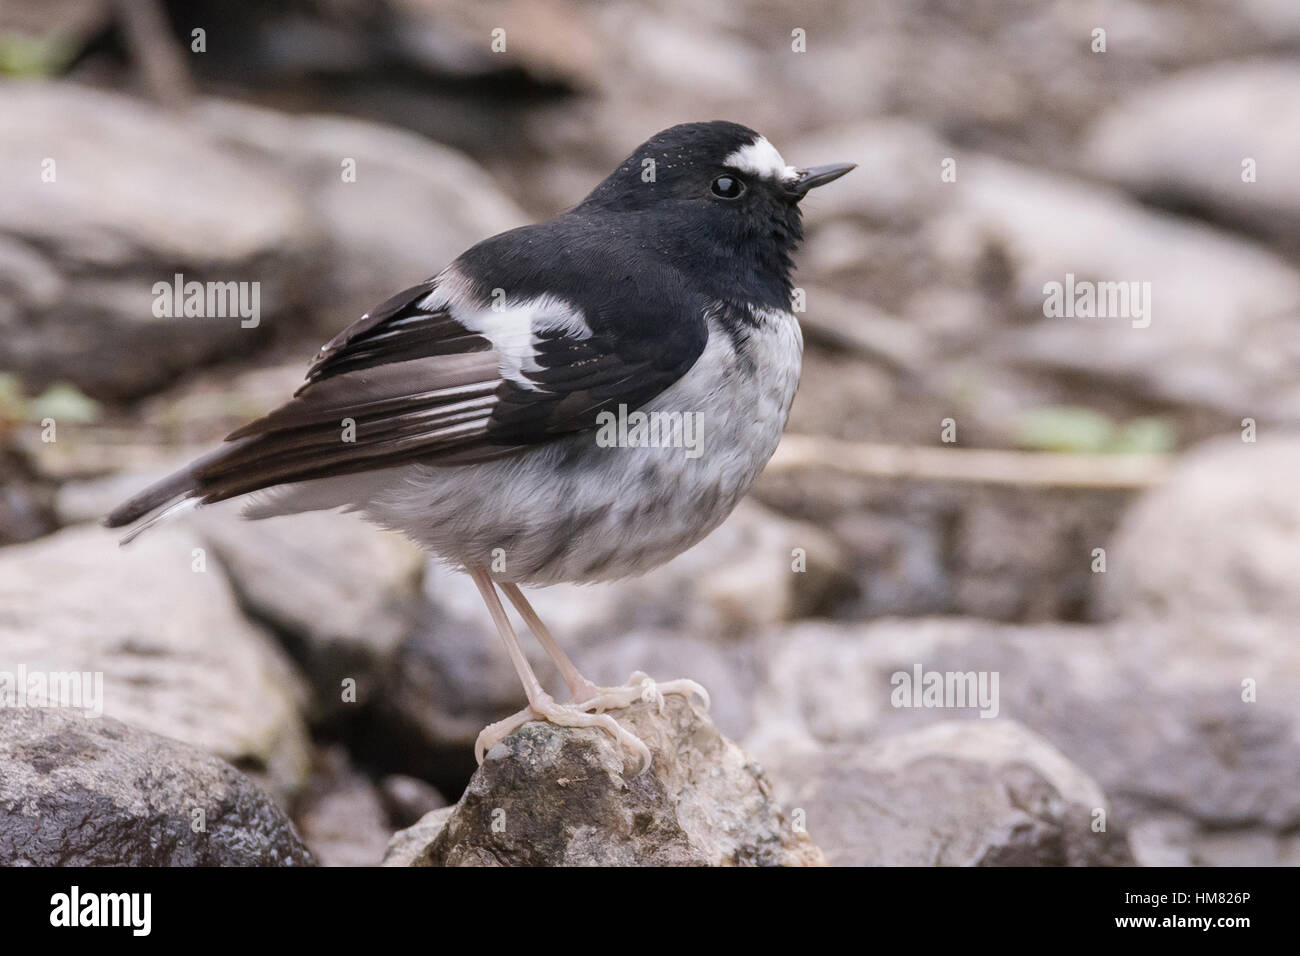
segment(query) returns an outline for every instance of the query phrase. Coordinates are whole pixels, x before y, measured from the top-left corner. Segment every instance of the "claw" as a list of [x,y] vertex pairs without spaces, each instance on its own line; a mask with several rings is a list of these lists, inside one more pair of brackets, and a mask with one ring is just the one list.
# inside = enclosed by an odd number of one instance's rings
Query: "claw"
[[648,769],[652,761],[651,752],[638,737],[626,730],[611,717],[603,713],[592,714],[573,704],[561,705],[547,695],[513,715],[488,726],[479,734],[475,744],[476,761],[481,765],[490,749],[526,723],[537,720],[568,727],[593,727],[601,729],[610,734],[622,748],[638,758],[640,763],[638,774]]
[[526,723],[536,720],[546,721],[559,726],[600,728],[610,734],[622,748],[641,760],[637,775],[647,772],[652,762],[651,752],[640,738],[626,730],[604,711],[625,708],[638,701],[654,703],[661,716],[664,711],[664,695],[671,694],[685,697],[698,696],[707,712],[710,705],[709,693],[694,680],[682,679],[659,683],[640,671],[634,671],[624,687],[603,688],[591,685],[592,696],[585,700],[558,705],[548,694],[517,713],[484,728],[475,742],[475,759],[481,765],[490,749]]

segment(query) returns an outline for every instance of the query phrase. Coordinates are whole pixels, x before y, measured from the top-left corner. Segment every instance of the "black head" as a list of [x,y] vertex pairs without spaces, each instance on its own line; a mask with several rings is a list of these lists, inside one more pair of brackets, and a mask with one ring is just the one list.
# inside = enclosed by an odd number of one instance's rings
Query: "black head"
[[802,237],[799,202],[812,188],[835,180],[855,167],[851,163],[805,169],[790,166],[764,137],[747,127],[724,121],[680,124],[657,134],[639,147],[585,199],[574,212],[630,214],[654,227],[654,240],[661,250],[676,259],[690,260],[698,271],[717,275],[723,284],[739,284],[749,291],[761,285],[772,303],[788,302],[791,256]]

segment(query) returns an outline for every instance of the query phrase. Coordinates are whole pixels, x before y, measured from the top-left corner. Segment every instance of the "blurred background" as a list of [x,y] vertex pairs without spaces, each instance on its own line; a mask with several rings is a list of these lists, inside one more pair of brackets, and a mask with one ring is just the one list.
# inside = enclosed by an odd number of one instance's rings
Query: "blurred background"
[[[804,203],[808,242],[798,258],[807,354],[786,441],[749,500],[699,547],[641,580],[536,593],[537,609],[585,672],[609,684],[640,667],[659,677],[692,676],[711,690],[717,724],[761,761],[833,863],[1272,864],[1300,862],[1300,257],[1300,7],[1291,0],[921,0],[917,2],[320,0],[142,2],[9,0],[0,22],[0,666],[103,671],[105,713],[228,759],[271,791],[325,863],[378,863],[390,833],[462,791],[479,728],[521,706],[518,686],[472,588],[395,537],[332,514],[245,524],[223,506],[156,530],[125,550],[94,521],[123,497],[285,398],[322,342],[387,295],[431,275],[477,239],[569,208],[644,139],[676,122],[728,118],[762,131],[793,164],[857,161],[859,170]],[[893,706],[891,675],[916,669],[999,675],[999,711]],[[184,279],[259,283],[259,319],[158,317],[153,287]],[[1150,284],[1148,313],[1095,318],[1045,314],[1045,285],[1070,281]]]

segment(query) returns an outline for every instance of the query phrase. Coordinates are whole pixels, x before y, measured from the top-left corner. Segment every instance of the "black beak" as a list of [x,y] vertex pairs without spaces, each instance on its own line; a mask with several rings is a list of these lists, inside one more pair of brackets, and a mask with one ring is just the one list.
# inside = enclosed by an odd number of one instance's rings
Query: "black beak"
[[841,177],[857,167],[854,163],[840,163],[820,166],[797,170],[796,178],[786,185],[786,189],[795,199],[802,198],[809,190],[831,182]]

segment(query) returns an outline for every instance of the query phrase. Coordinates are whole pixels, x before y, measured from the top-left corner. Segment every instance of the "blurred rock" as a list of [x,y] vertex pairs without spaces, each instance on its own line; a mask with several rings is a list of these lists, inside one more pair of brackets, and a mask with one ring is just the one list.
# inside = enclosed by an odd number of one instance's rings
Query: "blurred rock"
[[364,121],[325,116],[293,116],[241,104],[209,100],[199,110],[206,127],[231,153],[256,155],[264,162],[277,165],[296,186],[293,194],[312,213],[314,228],[327,238],[309,294],[321,331],[330,335],[396,292],[432,276],[476,242],[529,221],[527,216],[503,195],[490,176],[464,155],[410,133]]
[[[1212,63],[1139,88],[1102,113],[1084,142],[1084,163],[1090,172],[1099,173],[1150,200],[1204,213],[1230,225],[1244,227],[1278,240],[1292,241],[1300,227],[1300,185],[1292,173],[1300,130],[1295,104],[1300,100],[1300,64],[1285,59]],[[1243,163],[1251,159],[1255,165],[1251,181],[1243,181]]]
[[[865,620],[894,615],[954,614],[1015,622],[1095,619],[1091,550],[1106,545],[1125,505],[1137,495],[1134,490],[980,485],[964,481],[922,481],[846,475],[815,467],[787,468],[779,464],[769,467],[757,484],[754,496],[772,507],[828,530],[848,552],[857,582],[857,597],[834,605],[831,616],[846,620]],[[830,387],[816,385],[800,394],[813,404],[802,412],[805,423],[834,405]]]
[[1230,615],[1262,615],[1293,623],[1300,615],[1300,548],[1296,548],[1300,533],[1300,433],[1263,430],[1252,444],[1234,434],[1201,445],[1182,456],[1168,482],[1140,497],[1124,516],[1108,554],[1107,572],[1095,580],[1104,606],[1110,613],[1125,615],[1143,613],[1156,618],[1191,619]]
[[344,718],[349,710],[368,705],[382,689],[382,681],[413,620],[425,561],[424,554],[404,537],[369,526],[356,516],[330,512],[315,512],[257,521],[245,521],[234,508],[197,512],[193,519],[250,615],[275,631],[312,685],[309,711],[315,722]]
[[410,827],[429,813],[447,806],[446,800],[436,788],[419,778],[401,774],[389,774],[380,781],[380,795],[391,823],[400,827]]
[[784,805],[803,815],[810,835],[827,849],[828,863],[843,866],[1049,866],[1122,865],[1134,862],[1125,837],[1109,820],[1104,832],[1092,831],[1098,809],[1110,815],[1106,799],[1096,784],[1047,742],[1017,722],[951,721],[888,737],[865,747],[841,745],[767,765]]
[[303,695],[301,680],[267,634],[241,616],[221,567],[191,530],[163,525],[122,549],[113,535],[97,527],[70,528],[32,543],[0,550],[0,657],[6,671],[24,667],[28,672],[102,674],[102,697],[84,706],[205,750],[263,778],[272,793],[284,799],[305,781],[308,762],[306,731],[298,711]]
[[386,811],[378,790],[370,779],[353,768],[344,749],[335,745],[319,752],[311,783],[295,815],[295,819],[306,843],[324,866],[376,866],[382,860],[391,832]]
[[824,862],[820,850],[803,834],[795,833],[770,796],[770,786],[760,770],[736,745],[719,734],[708,719],[682,698],[668,696],[662,717],[649,703],[614,712],[618,720],[647,744],[655,758],[651,770],[640,776],[625,767],[625,753],[608,734],[591,729],[561,728],[538,722],[527,724],[492,750],[452,812],[439,811],[417,824],[420,836],[398,834],[390,846],[388,863],[441,866],[558,865],[817,865]]
[[437,837],[457,807],[449,806],[430,811],[413,824],[393,834],[388,844],[382,865],[400,867],[425,867],[434,866],[429,854],[435,843]]
[[105,717],[87,719],[78,711],[3,707],[0,718],[0,865],[50,866],[242,866],[315,865],[315,860],[281,810],[244,776],[224,762],[197,749]]
[[[34,385],[67,380],[95,397],[131,398],[164,384],[195,365],[255,347],[273,326],[294,321],[298,280],[316,247],[305,210],[288,178],[272,166],[222,148],[198,118],[172,114],[130,98],[72,84],[8,82],[3,90],[6,106],[0,125],[0,179],[9,184],[0,200],[0,230],[9,240],[0,249],[0,366],[12,368]],[[171,283],[178,272],[188,281],[258,283],[260,313],[256,326],[244,327],[242,317],[155,317],[154,283]]]
[[[1235,420],[1247,414],[1262,420],[1300,421],[1300,339],[1293,332],[1300,306],[1300,273],[1265,248],[1187,221],[1140,208],[1112,191],[998,160],[973,156],[963,158],[954,195],[955,211],[934,223],[935,242],[975,270],[990,246],[1001,248],[1012,271],[1011,287],[1028,325],[1007,330],[985,342],[985,356],[1091,378],[1152,400],[1207,408]],[[1069,273],[1079,282],[1151,283],[1149,308],[1143,317],[1077,318],[1044,316],[1045,284],[1066,282]]]
[[1176,814],[1193,823],[1197,837],[1225,829],[1255,829],[1280,839],[1300,822],[1300,654],[1285,622],[1186,618],[1171,622],[1121,621],[1106,627],[1047,625],[1010,627],[977,619],[884,620],[865,627],[808,623],[767,636],[758,654],[766,669],[752,703],[756,726],[743,742],[760,760],[774,762],[784,754],[835,746],[849,747],[957,717],[981,723],[978,709],[895,707],[891,701],[893,675],[927,671],[997,675],[996,720],[1014,720],[1037,732],[1099,783],[1113,804],[1112,825],[1131,830],[1152,815]]
[[[9,83],[0,137],[0,178],[11,184],[0,203],[0,361],[37,385],[66,379],[96,397],[132,398],[164,386],[182,372],[214,359],[253,351],[273,329],[301,330],[314,308],[316,334],[331,335],[397,290],[432,276],[469,245],[526,220],[476,164],[447,148],[377,124],[326,117],[297,117],[223,100],[201,100],[189,114],[169,113],[130,98],[71,84]],[[188,281],[258,283],[260,310],[256,325],[245,328],[241,317],[155,317],[153,283],[171,283],[178,272]],[[42,181],[45,160],[54,160],[55,180]],[[139,143],[155,145],[143,156]]]

